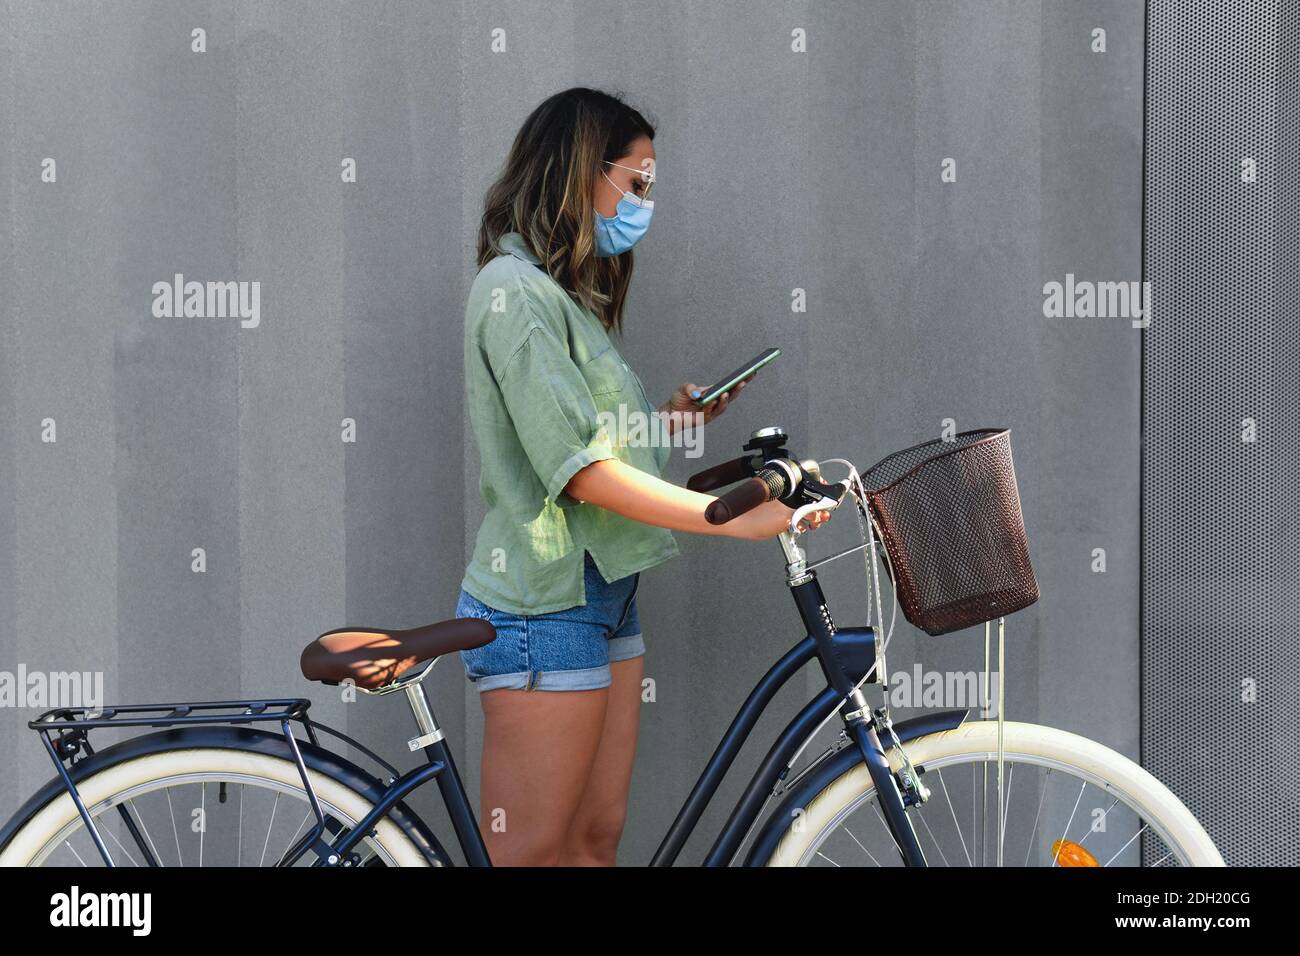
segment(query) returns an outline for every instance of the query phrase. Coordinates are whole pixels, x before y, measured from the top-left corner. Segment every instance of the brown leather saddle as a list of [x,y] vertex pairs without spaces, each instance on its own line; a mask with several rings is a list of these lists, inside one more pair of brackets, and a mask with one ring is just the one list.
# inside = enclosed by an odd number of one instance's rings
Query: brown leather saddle
[[390,683],[415,666],[432,658],[458,651],[480,647],[496,639],[495,627],[479,618],[457,618],[404,630],[387,630],[361,627],[341,628],[323,634],[305,648],[300,659],[302,673],[307,679],[333,685],[350,678],[360,689],[373,690]]

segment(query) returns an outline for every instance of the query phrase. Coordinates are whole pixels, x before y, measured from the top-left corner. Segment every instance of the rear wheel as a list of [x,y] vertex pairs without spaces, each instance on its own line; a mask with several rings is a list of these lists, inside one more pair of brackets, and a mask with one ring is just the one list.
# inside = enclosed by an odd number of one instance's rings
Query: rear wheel
[[[79,780],[76,787],[116,865],[207,866],[270,866],[279,864],[293,846],[313,828],[315,820],[295,762],[271,754],[235,749],[205,747],[168,750],[124,760]],[[31,815],[0,851],[0,866],[100,866],[104,863],[69,794],[64,791]],[[405,831],[386,816],[354,849],[361,865],[426,866],[431,862]],[[351,828],[371,810],[372,801],[345,783],[310,766],[307,773],[329,828],[336,833]],[[311,865],[317,858],[309,849],[295,865]],[[334,842],[328,830],[323,839]]]
[[[1195,818],[1167,788],[1133,761],[1091,740],[1057,729],[1016,722],[1004,722],[1003,802],[1002,825],[998,827],[997,721],[976,721],[905,743],[904,749],[930,792],[930,800],[908,813],[931,866],[1103,866],[1107,865],[1224,866],[1221,855]],[[875,788],[864,764],[859,763],[803,804],[766,864],[778,866],[901,866],[900,856],[877,805]],[[887,752],[896,771],[901,763],[896,749]]]

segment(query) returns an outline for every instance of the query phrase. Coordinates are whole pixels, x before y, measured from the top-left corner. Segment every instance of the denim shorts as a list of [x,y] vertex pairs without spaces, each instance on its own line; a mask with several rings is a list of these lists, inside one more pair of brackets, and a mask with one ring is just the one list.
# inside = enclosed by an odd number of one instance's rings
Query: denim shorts
[[589,554],[584,555],[586,605],[538,615],[520,615],[493,608],[461,590],[455,616],[483,618],[496,628],[497,638],[487,645],[460,653],[466,674],[480,692],[497,689],[573,691],[603,688],[611,685],[610,663],[642,656],[645,651],[635,602],[639,573],[606,583]]

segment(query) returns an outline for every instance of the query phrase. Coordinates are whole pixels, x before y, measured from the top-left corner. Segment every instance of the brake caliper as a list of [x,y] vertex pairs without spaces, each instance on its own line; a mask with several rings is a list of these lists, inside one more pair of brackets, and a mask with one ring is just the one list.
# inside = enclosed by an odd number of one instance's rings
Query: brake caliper
[[923,805],[929,798],[932,793],[923,782],[920,774],[910,760],[894,730],[886,708],[882,707],[874,710],[874,720],[877,730],[877,734],[883,738],[887,734],[892,741],[892,745],[899,755],[901,766],[894,774],[901,792],[904,805],[908,807]]

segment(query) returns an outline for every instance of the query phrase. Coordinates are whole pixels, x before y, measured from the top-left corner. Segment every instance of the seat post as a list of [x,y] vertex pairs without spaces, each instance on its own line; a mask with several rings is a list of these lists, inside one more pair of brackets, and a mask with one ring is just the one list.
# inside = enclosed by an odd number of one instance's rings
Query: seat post
[[407,742],[412,753],[422,749],[431,763],[442,763],[445,769],[437,775],[437,782],[456,834],[467,861],[472,866],[492,866],[476,819],[442,731],[437,725],[420,679],[405,684],[404,688],[420,734]]
[[414,716],[419,734],[407,742],[409,749],[414,752],[442,740],[444,735],[437,725],[421,681],[415,681],[405,686],[405,692]]

